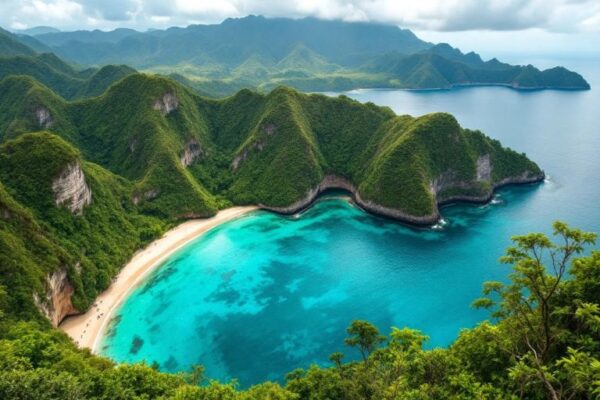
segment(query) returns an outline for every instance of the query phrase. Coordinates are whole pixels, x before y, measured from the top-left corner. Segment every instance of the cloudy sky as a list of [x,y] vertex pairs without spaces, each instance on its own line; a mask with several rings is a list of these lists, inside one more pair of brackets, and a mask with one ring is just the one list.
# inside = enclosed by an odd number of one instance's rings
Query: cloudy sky
[[21,29],[44,25],[50,25],[64,30],[85,29],[112,29],[118,27],[129,27],[142,30],[150,28],[163,28],[174,25],[183,26],[195,23],[220,23],[224,18],[260,14],[269,17],[282,16],[296,18],[311,16],[327,19],[341,19],[349,21],[373,21],[393,24],[412,29],[424,39],[437,42],[447,41],[466,50],[489,51],[585,52],[600,51],[600,0],[231,0],[0,0],[0,25],[9,29]]

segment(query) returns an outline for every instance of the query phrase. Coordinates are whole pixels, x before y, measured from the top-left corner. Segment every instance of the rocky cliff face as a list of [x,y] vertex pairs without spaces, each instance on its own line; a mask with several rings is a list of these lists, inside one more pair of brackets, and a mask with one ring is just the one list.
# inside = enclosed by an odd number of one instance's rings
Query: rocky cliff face
[[47,277],[45,294],[42,298],[34,293],[34,301],[36,305],[45,316],[49,319],[53,326],[57,327],[66,316],[75,314],[80,311],[74,308],[71,302],[71,297],[74,292],[73,287],[68,279],[67,273],[66,269],[60,269]]
[[40,128],[45,129],[46,129],[50,128],[53,124],[53,119],[51,114],[49,110],[43,107],[38,107],[35,111],[35,115]]
[[[485,203],[492,198],[494,189],[511,184],[522,184],[538,182],[544,179],[544,174],[534,174],[526,172],[519,176],[508,177],[498,182],[491,183],[492,166],[489,155],[484,155],[477,160],[476,182],[467,182],[456,179],[456,174],[452,171],[447,171],[431,182],[431,190],[436,200],[436,206],[430,215],[417,216],[406,213],[401,210],[383,206],[372,201],[363,199],[355,185],[345,178],[333,175],[326,175],[318,186],[308,191],[305,197],[286,207],[271,207],[259,203],[260,208],[283,214],[293,214],[309,206],[318,196],[322,192],[329,189],[341,189],[350,192],[355,203],[368,212],[416,225],[432,225],[438,222],[441,216],[437,205],[458,201]],[[442,198],[437,194],[449,189],[454,188],[471,189],[481,182],[488,182],[489,190],[485,190],[479,195],[455,195]]]
[[490,182],[491,180],[492,164],[491,166],[490,154],[486,154],[479,157],[476,162],[476,177],[477,181],[486,181]]
[[71,212],[77,215],[81,214],[85,206],[91,203],[92,197],[92,193],[85,180],[85,176],[79,162],[74,162],[67,165],[60,174],[59,176],[54,179],[52,186],[55,197],[55,201],[57,205],[66,205]]
[[165,93],[163,96],[155,100],[153,107],[155,111],[156,110],[160,111],[163,116],[165,116],[169,114],[173,111],[177,109],[179,105],[179,102],[176,96],[172,93]]
[[185,167],[187,167],[193,163],[205,153],[196,139],[190,139],[184,147],[183,153],[181,154],[180,159],[181,164]]
[[284,207],[274,207],[258,204],[260,208],[283,214],[293,214],[309,206],[317,197],[322,192],[329,189],[340,189],[348,191],[354,194],[356,190],[355,186],[350,181],[345,178],[334,175],[326,175],[318,186],[310,190],[303,198],[288,206]]
[[[492,198],[494,190],[500,187],[511,184],[522,184],[538,182],[543,180],[545,176],[543,172],[537,174],[526,172],[518,176],[507,177],[497,182],[493,182],[492,178],[493,166],[489,153],[479,157],[476,161],[476,173],[475,180],[471,181],[463,181],[456,178],[456,174],[452,171],[447,171],[442,174],[431,182],[431,191],[435,195],[438,205],[459,201],[482,203],[489,201]],[[471,191],[471,194],[464,194],[445,196],[443,194],[444,190],[458,188],[467,191]],[[482,183],[488,185],[481,185]]]

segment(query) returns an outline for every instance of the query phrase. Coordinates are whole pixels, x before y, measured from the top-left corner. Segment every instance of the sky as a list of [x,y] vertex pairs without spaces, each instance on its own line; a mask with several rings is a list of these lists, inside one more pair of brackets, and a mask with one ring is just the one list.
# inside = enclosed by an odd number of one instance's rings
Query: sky
[[339,19],[349,21],[367,21],[392,24],[411,29],[423,39],[434,42],[448,42],[464,50],[479,51],[482,55],[514,52],[559,53],[600,52],[600,0],[0,0],[0,26],[10,30],[24,29],[42,25],[55,27],[62,30],[93,29],[110,30],[119,27],[128,27],[140,30],[155,29],[201,23],[219,23],[228,17],[242,17],[250,14],[278,17],[300,18],[310,16],[326,19]]

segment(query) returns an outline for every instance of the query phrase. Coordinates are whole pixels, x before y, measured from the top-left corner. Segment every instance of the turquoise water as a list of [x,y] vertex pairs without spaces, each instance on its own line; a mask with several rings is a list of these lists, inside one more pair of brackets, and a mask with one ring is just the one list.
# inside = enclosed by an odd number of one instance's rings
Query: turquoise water
[[587,92],[550,91],[518,92],[503,88],[479,88],[437,92],[421,92],[365,90],[346,93],[356,99],[391,106],[396,112],[418,115],[434,111],[447,111],[455,114],[463,126],[480,129],[509,146],[525,152],[545,169],[550,179],[542,184],[502,189],[490,206],[447,206],[442,212],[448,224],[441,229],[414,229],[362,212],[337,193],[326,197],[298,217],[288,218],[260,211],[218,227],[176,253],[135,290],[118,311],[100,351],[118,361],[129,362],[140,361],[157,362],[164,371],[188,370],[192,364],[204,364],[208,376],[225,381],[236,377],[243,386],[269,379],[281,380],[286,372],[315,363],[326,364],[329,353],[343,350],[350,358],[357,356],[343,346],[344,328],[354,319],[369,319],[386,334],[391,326],[408,326],[422,330],[430,336],[429,347],[449,345],[463,327],[469,327],[486,318],[487,313],[470,308],[471,301],[480,295],[483,281],[506,278],[508,267],[497,263],[511,235],[533,231],[549,231],[552,220],[561,219],[581,228],[600,231],[600,128],[599,63],[588,63],[578,67],[594,88]]

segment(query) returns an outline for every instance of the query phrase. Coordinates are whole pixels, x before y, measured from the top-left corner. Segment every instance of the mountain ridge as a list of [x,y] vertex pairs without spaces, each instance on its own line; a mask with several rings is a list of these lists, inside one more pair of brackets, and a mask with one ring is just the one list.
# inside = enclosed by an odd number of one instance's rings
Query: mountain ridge
[[[78,64],[97,65],[116,63],[124,63],[145,71],[182,75],[197,91],[219,97],[227,96],[245,87],[268,91],[280,85],[289,86],[305,91],[338,91],[360,88],[447,89],[457,86],[480,85],[502,85],[517,89],[589,89],[589,85],[581,75],[563,68],[542,71],[528,66],[512,66],[495,60],[483,61],[478,54],[471,52],[465,54],[445,43],[433,44],[421,40],[410,31],[392,25],[357,22],[327,21],[314,18],[292,19],[250,16],[241,18],[228,19],[219,24],[207,25],[194,25],[142,32],[132,30],[59,32],[36,35],[35,40],[41,41],[60,56]],[[413,65],[413,72],[409,74],[401,72],[408,65]],[[295,67],[290,69],[285,59],[292,60]],[[396,65],[399,69],[391,69],[389,64]]]

